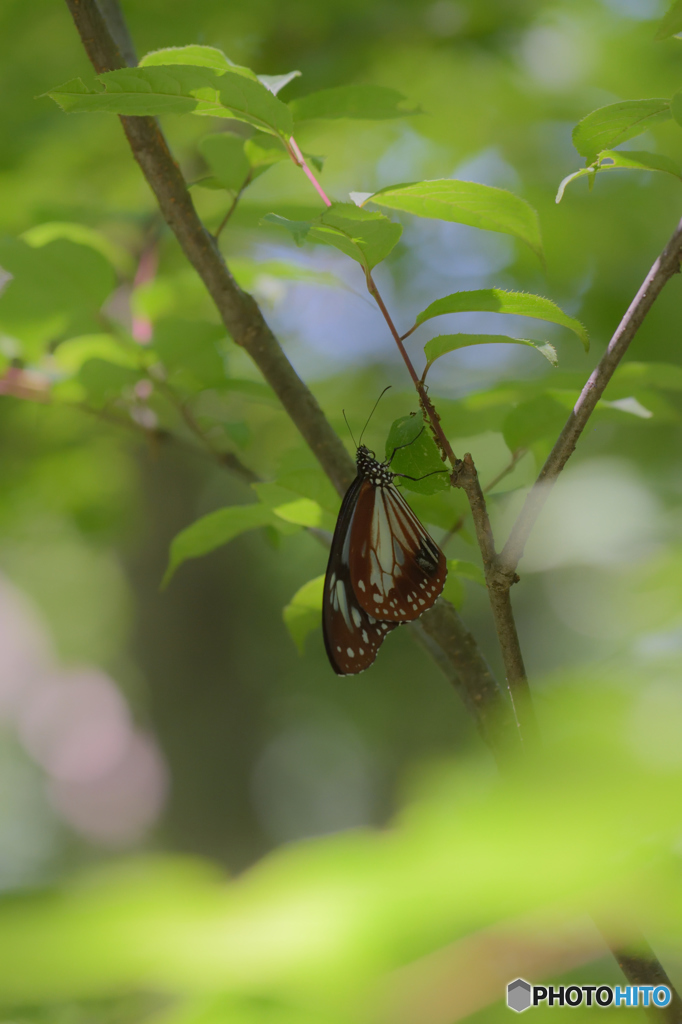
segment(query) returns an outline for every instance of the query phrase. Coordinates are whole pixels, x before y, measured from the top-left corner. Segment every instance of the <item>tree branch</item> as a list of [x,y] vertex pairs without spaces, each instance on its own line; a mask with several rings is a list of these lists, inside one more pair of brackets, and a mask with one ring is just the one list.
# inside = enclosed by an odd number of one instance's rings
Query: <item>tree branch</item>
[[682,254],[682,222],[681,220],[668,243],[653,265],[610,341],[606,351],[585,385],[578,400],[528,496],[500,556],[498,568],[511,579],[521,558],[530,533],[554,483],[575,449],[578,440],[613,374],[650,309],[665,285],[679,271]]
[[[234,341],[246,350],[276,393],[285,409],[338,491],[343,494],[354,477],[353,463],[341,441],[332,429],[314,396],[298,376],[279,345],[252,296],[242,291],[228,270],[216,243],[200,221],[180,170],[174,161],[158,124],[154,118],[121,116],[122,125],[134,155],[158,201],[162,214],[176,236],[186,256],[203,281]],[[98,73],[124,67],[123,59],[94,0],[66,0],[89,57]]]

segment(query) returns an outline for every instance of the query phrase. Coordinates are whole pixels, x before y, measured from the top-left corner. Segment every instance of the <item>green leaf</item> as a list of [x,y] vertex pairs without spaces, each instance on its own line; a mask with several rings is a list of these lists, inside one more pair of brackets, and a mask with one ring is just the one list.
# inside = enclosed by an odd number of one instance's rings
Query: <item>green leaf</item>
[[660,363],[627,362],[621,364],[617,367],[609,384],[607,392],[610,398],[615,387],[631,389],[635,387],[648,387],[653,386],[663,390],[682,391],[682,367],[676,364]]
[[163,589],[167,586],[178,567],[188,559],[202,556],[225,544],[242,533],[277,522],[268,506],[258,503],[254,504],[226,507],[204,516],[176,535],[171,544],[169,563],[161,585]]
[[133,369],[139,369],[141,351],[138,345],[123,345],[115,336],[103,333],[72,338],[60,343],[53,353],[53,359],[58,368],[72,374],[77,373],[89,359],[98,359]]
[[305,648],[305,640],[308,634],[317,629],[322,620],[322,604],[326,578],[322,575],[303,585],[294,595],[282,614],[287,628],[292,639],[298,648],[298,653],[302,654]]
[[61,330],[55,329],[54,333],[97,330],[96,323],[99,309],[115,287],[116,279],[112,266],[101,254],[90,247],[61,238],[56,239],[36,248],[24,240],[0,237],[0,266],[12,275],[12,280],[7,283],[0,296],[0,325],[7,331],[22,336],[23,326],[31,324],[61,315]]
[[130,392],[143,375],[141,370],[137,370],[99,358],[92,358],[83,363],[76,377],[77,381],[82,385],[87,395],[90,404],[99,407],[106,405],[124,396],[126,392]]
[[586,158],[588,164],[592,164],[601,152],[608,150],[671,118],[670,103],[669,99],[657,98],[656,99],[625,101],[605,106],[590,113],[575,126],[572,135],[574,146],[581,155]]
[[449,472],[445,466],[428,427],[423,422],[420,416],[412,414],[398,419],[392,423],[386,442],[386,458],[393,456],[391,463],[391,472],[417,478],[413,480],[397,477],[406,489],[428,495],[450,488]]
[[290,82],[296,78],[301,76],[301,72],[297,69],[288,73],[277,75],[258,75],[258,80],[271,92],[276,95]]
[[661,41],[682,32],[682,0],[676,0],[659,23],[657,30],[654,36],[654,41]]
[[417,326],[436,316],[460,312],[493,312],[523,316],[544,320],[566,327],[579,337],[586,351],[589,351],[589,337],[583,325],[576,319],[566,314],[552,301],[544,297],[528,293],[512,292],[493,288],[453,293],[432,303],[416,317]]
[[367,273],[388,255],[397,243],[402,233],[402,226],[393,223],[380,213],[366,211],[350,203],[335,203],[316,221],[309,222],[291,221],[276,214],[266,214],[262,221],[283,227],[290,231],[299,246],[306,240],[330,245],[340,250],[359,263]]
[[[451,603],[455,608],[460,609],[464,603],[465,595],[464,587],[460,579],[449,571],[448,573],[442,593],[442,597]],[[448,570],[450,564],[448,561]]]
[[197,44],[191,44],[186,46],[176,47],[169,47],[150,52],[141,58],[138,66],[142,67],[164,65],[190,65],[211,68],[219,72],[230,71],[241,74],[245,77],[257,80],[256,74],[249,68],[235,64],[225,55],[223,51],[215,47]]
[[456,560],[448,560],[448,572],[463,579],[466,579],[482,586],[486,586],[484,572],[480,566],[468,561],[454,559]]
[[135,264],[128,250],[123,246],[117,244],[100,232],[86,225],[75,222],[47,222],[33,226],[22,233],[21,238],[33,247],[39,248],[59,239],[65,239],[79,245],[91,248],[104,257],[119,274],[130,276],[134,273]]
[[283,504],[273,508],[273,513],[286,522],[308,527],[318,527],[322,526],[323,511],[318,503],[308,498],[301,498],[294,501]]
[[225,328],[205,321],[186,321],[175,317],[157,321],[154,329],[153,348],[169,373],[169,383],[179,385],[193,391],[205,388],[224,386],[227,376],[225,362]]
[[329,119],[348,118],[372,120],[394,119],[420,113],[419,107],[407,109],[403,106],[407,101],[403,94],[394,89],[376,85],[350,85],[321,90],[291,101],[289,106],[295,122],[316,119]]
[[557,353],[553,345],[549,343],[543,343],[501,335],[484,335],[454,334],[452,335],[440,335],[427,342],[424,348],[428,367],[441,356],[458,349],[475,345],[507,343],[519,344],[535,348],[554,366],[558,365]]
[[223,188],[238,193],[244,185],[251,169],[251,165],[245,153],[244,142],[243,138],[230,132],[221,132],[208,135],[201,140],[198,147],[213,175]]
[[503,434],[505,442],[512,453],[521,448],[528,448],[537,441],[549,436],[558,436],[566,421],[568,411],[554,398],[546,394],[518,404],[507,416],[503,425]]
[[311,580],[300,588],[293,596],[290,602],[283,610],[283,616],[284,622],[300,654],[304,653],[305,641],[309,633],[318,628],[321,620],[324,581],[325,577],[321,575]]
[[629,169],[666,172],[682,180],[682,172],[676,163],[670,158],[666,156],[642,151],[617,151],[605,150],[599,154],[598,165],[581,168],[567,176],[560,183],[556,197],[556,203],[560,202],[569,183],[583,176],[587,176],[593,179],[598,171],[605,171],[619,169]]
[[424,217],[465,224],[475,227],[509,234],[524,242],[541,258],[543,254],[538,215],[531,205],[523,199],[506,190],[472,182],[449,179],[442,179],[390,186],[381,190],[364,201]]
[[125,115],[157,115],[171,113],[188,113],[233,118],[247,122],[266,132],[291,135],[293,123],[289,109],[256,79],[231,66],[217,72],[212,68],[177,63],[164,66],[153,66],[121,69],[100,75],[94,89],[87,88],[79,78],[47,93],[65,110],[71,112],[108,112]]
[[304,283],[337,288],[344,287],[344,283],[335,275],[326,271],[318,271],[302,265],[282,260],[276,260],[258,261],[244,256],[238,256],[230,258],[230,269],[240,286],[246,290],[250,290],[257,285],[259,278],[266,277],[273,277],[287,281]]

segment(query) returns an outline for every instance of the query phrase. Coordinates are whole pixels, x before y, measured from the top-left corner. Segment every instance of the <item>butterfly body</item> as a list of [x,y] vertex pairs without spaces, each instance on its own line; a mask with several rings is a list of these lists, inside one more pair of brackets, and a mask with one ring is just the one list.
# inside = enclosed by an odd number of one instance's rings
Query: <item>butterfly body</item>
[[362,444],[356,453],[357,475],[344,497],[334,534],[325,580],[323,600],[323,630],[326,648],[332,668],[340,675],[359,673],[372,663],[385,636],[399,624],[416,619],[434,603],[442,591],[447,573],[445,557],[394,485],[389,462],[382,463]]

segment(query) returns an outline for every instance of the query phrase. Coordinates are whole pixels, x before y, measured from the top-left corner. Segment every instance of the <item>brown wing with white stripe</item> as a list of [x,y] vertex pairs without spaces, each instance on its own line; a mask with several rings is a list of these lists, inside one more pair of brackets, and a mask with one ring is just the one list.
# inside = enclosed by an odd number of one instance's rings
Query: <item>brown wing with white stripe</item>
[[446,558],[393,484],[365,488],[360,492],[350,528],[350,581],[358,602],[369,615],[397,623],[414,620],[433,605],[443,589],[447,573]]
[[379,621],[359,604],[352,586],[349,566],[352,528],[356,512],[358,495],[373,489],[368,481],[358,477],[350,487],[344,499],[333,538],[324,586],[323,601],[323,634],[328,657],[335,672],[340,675],[357,674],[373,663],[379,648],[387,633],[396,628],[398,623]]

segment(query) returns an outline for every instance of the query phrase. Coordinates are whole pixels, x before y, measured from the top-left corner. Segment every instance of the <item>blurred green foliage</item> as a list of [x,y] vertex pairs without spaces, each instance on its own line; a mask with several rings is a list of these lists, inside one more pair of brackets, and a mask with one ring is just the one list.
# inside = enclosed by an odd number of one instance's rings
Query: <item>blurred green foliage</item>
[[[472,452],[501,538],[601,352],[677,219],[682,138],[676,116],[680,75],[677,4],[653,41],[664,8],[653,0],[453,0],[347,3],[126,2],[124,10],[145,68],[95,81],[64,5],[10,0],[2,6],[0,267],[11,276],[0,293],[0,571],[13,588],[0,607],[0,749],[6,782],[0,789],[0,998],[7,1021],[167,1021],[171,1024],[498,1020],[507,979],[618,983],[620,976],[585,916],[595,912],[618,939],[643,929],[678,982],[682,966],[679,920],[681,560],[679,280],[668,284],[619,368],[537,530],[512,597],[546,739],[543,757],[500,783],[472,725],[426,654],[402,630],[389,637],[371,674],[338,682],[327,667],[318,626],[325,552],[318,533],[333,529],[339,499],[253,366],[226,335],[202,285],[163,224],[112,114],[63,114],[46,93],[75,108],[157,111],[201,213],[241,286],[253,294],[351,452],[343,410],[357,437],[384,385],[392,384],[365,432],[367,446],[387,453],[420,430],[418,404],[384,323],[367,304],[364,272],[371,269],[401,331],[423,324],[405,343],[421,373],[425,347],[431,394],[456,453]],[[156,736],[171,779],[165,810],[132,838],[114,841],[86,829],[83,790],[72,804],[38,745],[31,685],[55,667],[96,666],[116,683],[136,723]],[[447,548],[448,591],[500,679],[502,674],[465,501],[434,476],[405,484],[411,506]],[[395,470],[417,477],[443,465],[427,433],[395,456]],[[28,600],[51,653],[37,666],[37,639],[20,646],[11,613]],[[335,206],[329,213],[286,151],[294,122],[297,142]],[[558,356],[558,369],[521,346],[488,343],[502,329]],[[93,806],[114,820],[117,808],[100,795]],[[461,349],[453,339],[478,337],[487,343]],[[592,340],[587,355],[565,329]],[[175,577],[159,592],[170,555]],[[234,475],[235,456],[251,473]]]

